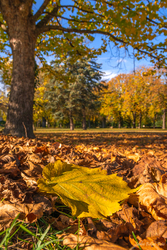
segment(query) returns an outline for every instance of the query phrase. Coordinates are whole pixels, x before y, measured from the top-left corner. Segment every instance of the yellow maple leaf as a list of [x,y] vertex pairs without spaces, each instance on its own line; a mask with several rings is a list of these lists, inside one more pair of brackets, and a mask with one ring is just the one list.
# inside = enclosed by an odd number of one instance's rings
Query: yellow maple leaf
[[109,216],[120,209],[121,207],[119,202],[129,197],[128,193],[129,194],[136,191],[136,189],[130,189],[127,184],[122,178],[117,176],[116,174],[108,175],[106,171],[98,168],[92,169],[86,167],[82,167],[72,164],[63,163],[60,161],[56,161],[55,163],[49,164],[43,168],[43,178],[38,179],[38,186],[40,191],[45,193],[58,195],[61,199],[64,204],[68,206],[72,209],[72,214],[79,217],[86,217],[101,218]]

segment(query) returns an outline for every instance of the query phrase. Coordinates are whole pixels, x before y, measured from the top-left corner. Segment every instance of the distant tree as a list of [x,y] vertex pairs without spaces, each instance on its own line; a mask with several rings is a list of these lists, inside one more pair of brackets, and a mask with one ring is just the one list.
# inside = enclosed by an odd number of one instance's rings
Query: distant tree
[[46,125],[46,120],[48,123],[52,123],[53,121],[53,119],[52,114],[50,110],[46,108],[47,100],[48,99],[44,99],[44,94],[46,91],[46,87],[47,83],[49,80],[50,79],[48,75],[42,72],[39,72],[36,79],[36,87],[34,97],[33,113],[33,117],[34,125],[38,125],[39,121],[41,122],[43,127],[47,126]]
[[101,65],[97,63],[92,59],[85,57],[76,61],[75,63],[71,63],[71,57],[69,56],[60,67],[55,63],[54,68],[57,72],[60,69],[65,75],[65,77],[62,76],[62,80],[58,81],[53,77],[47,85],[47,90],[44,97],[48,100],[47,107],[51,109],[54,114],[55,119],[62,120],[63,118],[68,116],[70,121],[70,130],[74,129],[73,118],[77,117],[82,115],[83,121],[83,129],[86,129],[86,116],[88,112],[93,111],[97,109],[99,105],[99,92],[105,85],[101,82],[102,72],[100,71]]
[[60,82],[62,83],[60,83],[54,79],[52,79],[47,85],[47,90],[45,93],[45,99],[47,99],[47,103],[46,105],[47,109],[51,110],[53,116],[55,120],[59,122],[63,122],[63,120],[69,118],[70,122],[70,129],[73,130],[74,128],[74,124],[73,120],[75,112],[76,112],[75,105],[75,95],[73,95],[73,91],[75,90],[75,84],[69,84],[68,88],[66,88],[66,83]]
[[160,113],[161,115],[162,113],[162,111],[165,110],[166,106],[165,96],[167,96],[166,85],[163,80],[162,77],[163,74],[158,70],[153,70],[152,68],[148,68],[144,73],[145,79],[149,88],[149,90],[146,100],[148,108],[147,113],[148,116],[151,120],[153,124],[153,128],[155,128],[155,124],[156,120]]
[[123,103],[122,90],[121,85],[122,87],[122,77],[125,77],[121,74],[116,77],[112,78],[107,84],[108,89],[104,91],[104,93],[101,98],[101,103],[100,114],[105,116],[108,117],[109,120],[111,116],[114,120],[114,121],[118,123],[118,127],[121,127],[121,123],[122,115],[121,115]]
[[138,119],[138,123],[140,128],[141,128],[142,117],[146,112],[148,104],[147,101],[148,91],[149,85],[145,76],[143,76],[143,71],[147,70],[145,68],[141,68],[141,69],[136,70],[135,74],[133,73],[127,74],[124,80],[123,87],[122,86],[123,96],[123,108],[122,113],[126,113],[130,116],[132,116],[133,128],[135,128],[137,123],[137,119]]
[[2,82],[4,86],[9,87],[11,85],[12,73],[12,67],[13,61],[8,57],[4,57],[0,59],[0,73],[2,81],[0,82]]
[[5,91],[0,90],[0,116],[5,122],[6,120],[7,110],[7,106],[9,98],[7,94],[8,93],[3,92]]

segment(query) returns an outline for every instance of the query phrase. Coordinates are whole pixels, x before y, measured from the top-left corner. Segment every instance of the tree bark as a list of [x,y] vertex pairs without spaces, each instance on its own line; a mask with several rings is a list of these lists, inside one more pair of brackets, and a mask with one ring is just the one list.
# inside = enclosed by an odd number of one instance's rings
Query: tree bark
[[121,120],[119,118],[118,124],[118,128],[121,128]]
[[4,134],[10,134],[14,136],[34,138],[33,129],[33,109],[34,87],[34,76],[35,68],[34,55],[36,39],[35,30],[35,24],[33,21],[31,11],[31,6],[28,6],[28,1],[20,3],[20,1],[15,0],[11,1],[7,0],[2,0],[1,5],[2,13],[4,18],[7,23],[8,29],[7,31],[9,38],[10,45],[12,50],[13,58],[13,69],[9,102],[8,107],[7,119],[4,131],[3,130]]
[[165,129],[166,127],[166,109],[163,109],[163,113],[162,118],[163,122],[162,120],[162,129]]
[[45,117],[42,117],[42,127],[46,128],[46,121]]
[[83,110],[83,120],[82,124],[83,130],[86,130],[87,129],[86,122],[86,118],[85,107]]
[[106,117],[103,117],[102,122],[102,128],[105,128],[106,126]]
[[33,130],[36,131],[36,124],[33,124]]
[[153,120],[153,129],[155,129],[155,123],[156,119],[156,115],[155,113]]
[[118,128],[121,128],[121,112],[119,112],[119,119],[118,124]]
[[89,118],[88,123],[88,127],[91,128],[91,122]]
[[141,129],[142,119],[142,115],[140,111],[139,118],[139,129]]
[[136,112],[133,112],[133,128],[136,128]]
[[72,114],[70,111],[70,130],[74,130],[74,126]]

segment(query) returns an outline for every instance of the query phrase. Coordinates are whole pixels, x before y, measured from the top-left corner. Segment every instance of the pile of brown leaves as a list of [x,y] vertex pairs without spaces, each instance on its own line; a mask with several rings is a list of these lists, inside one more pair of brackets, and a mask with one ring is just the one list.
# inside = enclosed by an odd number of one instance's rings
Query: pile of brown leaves
[[[66,234],[60,235],[64,239],[63,244],[68,245],[73,249],[79,242],[86,250],[99,249],[131,249],[139,249],[138,243],[134,238],[135,234],[140,245],[141,249],[167,249],[167,177],[166,173],[167,165],[167,134],[163,133],[155,134],[115,134],[104,133],[102,134],[74,134],[52,135],[45,137],[38,136],[38,139],[17,138],[0,135],[0,196],[1,201],[0,206],[0,230],[3,230],[9,226],[14,218],[20,213],[19,219],[23,219],[29,223],[34,222],[45,213],[48,217],[48,222],[52,224],[56,229],[61,230],[71,226]],[[131,195],[128,201],[124,202],[121,210],[105,220],[94,220],[88,218],[82,219],[79,234],[74,234],[78,229],[78,221],[70,219],[66,216],[61,214],[56,218],[52,216],[53,208],[53,197],[47,197],[38,193],[36,181],[41,175],[44,166],[57,160],[65,161],[65,162],[93,168],[100,167],[107,170],[109,174],[116,173],[124,178],[130,187],[133,188],[143,184],[137,194]]]

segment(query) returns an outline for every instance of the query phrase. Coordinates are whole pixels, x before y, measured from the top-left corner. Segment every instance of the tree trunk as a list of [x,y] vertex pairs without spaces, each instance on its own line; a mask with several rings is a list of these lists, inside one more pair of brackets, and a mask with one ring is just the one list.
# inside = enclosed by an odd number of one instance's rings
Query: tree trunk
[[103,117],[102,122],[102,128],[105,128],[106,126],[106,117]]
[[118,128],[121,128],[121,120],[119,118],[118,124]]
[[142,117],[142,115],[140,111],[139,120],[139,127],[141,130]]
[[136,112],[133,112],[133,128],[136,128]]
[[38,120],[37,123],[37,128],[40,127],[41,121],[42,120]]
[[13,56],[13,69],[9,102],[8,107],[7,119],[4,131],[4,134],[10,134],[14,136],[34,138],[33,129],[33,109],[34,87],[34,78],[35,66],[34,55],[36,39],[35,30],[35,24],[32,20],[31,7],[26,5],[29,2],[22,2],[22,5],[16,0],[11,1],[7,0],[2,0],[1,3],[2,13],[4,18],[7,23],[8,29],[8,34]]
[[155,129],[155,123],[156,119],[156,115],[155,113],[153,120],[153,129]]
[[162,129],[165,129],[166,127],[166,123],[165,125],[166,121],[166,109],[163,109],[163,113],[162,118],[163,122],[162,123]]
[[83,125],[83,130],[86,130],[87,129],[86,122],[86,116],[85,109],[83,109],[83,120],[82,127]]
[[91,123],[89,118],[88,123],[89,128],[91,128]]
[[42,117],[42,127],[46,128],[46,121],[45,117]]
[[83,126],[83,130],[86,130],[87,129],[86,122],[86,117],[83,117],[83,121],[82,126]]
[[74,126],[72,114],[70,111],[70,130],[74,130]]
[[36,131],[36,123],[34,123],[33,126],[33,130]]

